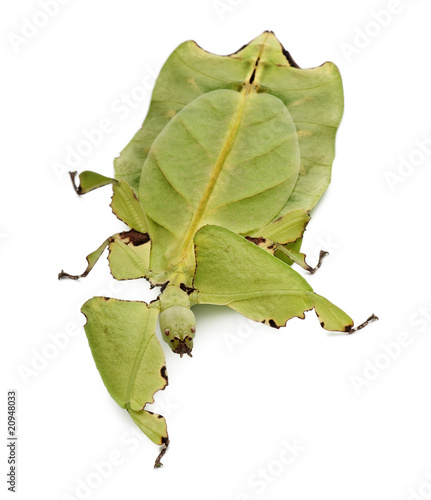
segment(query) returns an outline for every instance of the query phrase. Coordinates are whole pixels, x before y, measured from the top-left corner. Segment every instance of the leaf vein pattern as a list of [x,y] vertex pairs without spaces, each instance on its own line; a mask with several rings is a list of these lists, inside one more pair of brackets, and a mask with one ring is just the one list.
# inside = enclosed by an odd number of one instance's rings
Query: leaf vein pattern
[[247,159],[240,160],[236,161],[238,162],[230,163],[231,166],[239,165],[243,163],[248,162],[261,157],[265,156],[279,148],[283,143],[287,142],[288,138],[289,137],[284,137],[279,143],[270,148],[270,149],[252,157]]
[[154,153],[153,152],[153,157],[155,161],[157,167],[173,190],[183,198],[189,207],[191,207],[191,206],[188,200],[184,194],[180,192],[177,188],[169,178],[161,167],[158,159],[156,154]]
[[295,92],[312,90],[318,88],[328,85],[333,82],[340,79],[338,78],[340,77],[336,77],[332,79],[315,86],[307,88],[289,89],[280,89],[276,88],[272,89],[273,91],[278,92]]
[[306,121],[294,120],[294,122],[295,124],[300,123],[304,123],[313,125],[326,127],[335,129],[336,131],[337,129],[337,127],[336,126],[320,123],[310,122]]
[[186,124],[183,120],[180,120],[180,122],[183,127],[186,131],[199,146],[203,149],[209,160],[213,161],[213,159],[209,152],[199,140],[193,133],[192,131]]
[[218,78],[214,76],[201,71],[192,66],[188,63],[178,54],[177,55],[178,59],[186,66],[197,73],[209,78],[225,83],[228,83],[229,81]]
[[248,199],[250,199],[261,194],[265,193],[265,192],[276,188],[281,185],[286,181],[284,180],[272,186],[270,186],[250,195],[233,200],[230,201],[220,205],[213,209],[213,211],[215,211],[221,208],[229,205],[235,203]]
[[[130,376],[129,382],[127,390],[127,399],[126,403],[130,403],[130,399],[132,398],[132,394],[134,390],[137,374],[143,357],[150,341],[154,333],[147,338],[143,334],[140,341],[138,350],[135,357],[133,366],[131,371]],[[148,318],[143,328],[143,332],[145,332],[148,324]]]

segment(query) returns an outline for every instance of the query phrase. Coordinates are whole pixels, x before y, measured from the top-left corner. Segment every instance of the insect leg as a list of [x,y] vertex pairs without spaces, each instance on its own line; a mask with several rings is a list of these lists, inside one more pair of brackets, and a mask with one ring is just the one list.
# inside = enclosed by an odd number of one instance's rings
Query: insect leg
[[86,277],[92,269],[102,254],[105,249],[111,241],[111,237],[104,241],[100,247],[93,252],[89,254],[86,258],[88,264],[87,267],[83,273],[79,275],[72,275],[67,273],[62,270],[58,275],[58,279],[64,279],[66,278],[75,280]]

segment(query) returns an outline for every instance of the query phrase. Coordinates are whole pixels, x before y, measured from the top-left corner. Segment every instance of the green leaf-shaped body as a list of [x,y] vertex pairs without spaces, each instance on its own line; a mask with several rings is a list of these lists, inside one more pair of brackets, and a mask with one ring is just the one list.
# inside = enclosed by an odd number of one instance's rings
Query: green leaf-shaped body
[[300,69],[272,32],[265,32],[240,50],[229,56],[220,56],[208,53],[191,40],[181,44],[171,55],[163,67],[155,85],[149,112],[142,127],[115,161],[116,178],[126,180],[138,193],[143,164],[155,139],[169,122],[180,110],[202,95],[215,90],[226,89],[242,92],[243,86],[251,80],[258,93],[270,94],[278,98],[286,107],[295,125],[301,153],[300,173],[293,195],[287,200],[283,214],[298,207],[309,211],[314,206],[330,182],[332,164],[335,152],[335,135],[343,113],[343,94],[341,77],[336,66],[329,62],[313,69]]
[[300,159],[296,130],[287,109],[279,99],[269,95],[248,92],[245,86],[243,91],[219,90],[208,93],[198,98],[181,110],[162,131],[154,142],[143,167],[139,195],[149,221],[149,231],[153,242],[150,267],[154,273],[169,271],[166,276],[156,278],[157,284],[172,280],[170,271],[188,273],[187,285],[191,286],[194,267],[194,259],[192,243],[194,235],[199,228],[207,224],[217,224],[228,228],[240,234],[247,234],[268,224],[280,211],[294,188],[298,176]]
[[343,111],[342,79],[332,62],[313,69],[300,69],[271,32],[266,32],[229,57],[209,54],[191,41],[180,45],[167,60],[156,82],[149,111],[142,127],[115,161],[116,178],[112,179],[87,171],[80,174],[80,184],[74,187],[79,195],[111,183],[113,190],[111,209],[130,229],[110,237],[87,257],[88,266],[82,275],[76,276],[61,272],[59,277],[76,279],[87,275],[105,249],[109,248],[109,263],[113,277],[122,280],[144,278],[162,289],[158,299],[149,304],[96,297],[87,302],[82,309],[88,320],[85,328],[97,367],[108,390],[117,403],[128,411],[139,427],[156,443],[166,445],[155,462],[157,467],[169,441],[164,418],[145,409],[155,393],[168,383],[163,352],[155,334],[158,315],[162,337],[175,353],[191,355],[196,329],[196,321],[190,308],[201,303],[226,305],[252,319],[278,328],[294,317],[304,318],[306,311],[314,309],[323,329],[354,332],[352,319],[339,308],[315,292],[303,277],[290,267],[294,263],[311,272],[317,270],[309,266],[300,250],[303,234],[313,208],[330,182],[335,136]]

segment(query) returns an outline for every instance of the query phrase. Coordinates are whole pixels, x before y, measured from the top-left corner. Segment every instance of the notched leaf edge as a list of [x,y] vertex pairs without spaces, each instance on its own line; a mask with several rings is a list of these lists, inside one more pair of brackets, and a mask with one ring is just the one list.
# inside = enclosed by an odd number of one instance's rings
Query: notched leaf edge
[[[140,411],[144,411],[151,415],[156,414],[150,410],[146,410],[145,408],[147,404],[153,404],[155,401],[154,397],[156,393],[160,391],[165,389],[169,384],[166,363],[160,368],[160,373],[161,377],[165,380],[165,385],[153,393],[151,401],[146,402]],[[165,454],[169,446],[170,442],[168,432],[166,436],[161,436],[161,442],[163,447],[157,457],[154,464],[154,468],[159,468],[163,466],[161,460]],[[119,299],[115,299],[111,297],[99,296],[102,300],[108,301],[113,300],[125,302],[140,302],[148,305],[145,301],[135,301]],[[81,312],[84,316],[86,320],[85,324],[82,326],[85,327],[88,323],[88,318],[86,314],[81,310]],[[157,418],[166,420],[164,416],[160,414],[157,414]],[[126,407],[127,412],[130,413],[130,408]]]

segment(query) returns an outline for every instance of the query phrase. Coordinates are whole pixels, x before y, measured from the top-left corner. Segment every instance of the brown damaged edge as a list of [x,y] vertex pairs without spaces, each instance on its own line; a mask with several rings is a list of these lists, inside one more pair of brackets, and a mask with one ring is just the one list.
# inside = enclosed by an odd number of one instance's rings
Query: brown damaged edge
[[284,55],[290,66],[298,69],[302,69],[300,67],[294,60],[290,54],[284,47],[281,43],[280,43],[283,55]]
[[181,290],[182,290],[188,294],[189,295],[195,291],[195,288],[191,287],[187,287],[184,283],[181,283],[180,286]]
[[255,237],[247,236],[244,238],[258,246],[260,246],[260,244],[265,244],[267,240],[265,238],[261,237]]
[[[169,444],[169,439],[168,434],[165,438],[164,436],[161,438],[162,444],[164,447],[160,452],[156,459],[154,464],[154,468],[159,468],[163,466],[161,462],[162,457],[164,456],[168,448]],[[160,390],[164,390],[168,384],[168,378],[166,365],[163,365],[161,369],[160,368],[160,373],[161,377],[166,381],[165,386]],[[157,418],[161,419],[165,417],[159,414],[158,413]],[[154,414],[155,413],[148,411],[150,410],[145,410],[146,411],[152,414]],[[145,409],[145,405],[143,409],[143,411]],[[154,397],[153,400],[154,402]]]
[[[279,329],[286,326],[289,320],[290,319],[286,320],[284,324],[279,325],[272,319],[268,320],[262,320],[261,323],[265,324],[274,328]],[[289,319],[295,318],[297,318],[303,320],[305,319],[305,313],[313,310],[314,306],[309,309],[305,310],[302,315],[296,315]]]
[[127,245],[131,243],[134,247],[139,246],[144,244],[151,240],[148,234],[149,233],[142,233],[133,229],[129,230],[131,231],[127,231],[119,233],[119,237],[123,240],[124,240]]
[[[218,55],[221,57],[230,57],[236,59],[242,59],[235,56],[253,42],[256,39],[252,39],[252,40],[238,49],[238,50],[230,54],[225,55],[215,54],[206,50],[199,45],[196,41],[192,40],[192,41],[198,48],[207,53],[213,55]],[[280,45],[281,50],[287,61],[290,67],[295,67],[293,68],[301,69],[300,67],[294,60],[288,51],[284,47],[282,43],[277,39]],[[262,34],[266,33],[275,35],[274,31],[269,30],[265,30]]]
[[168,380],[167,369],[165,365],[161,368],[160,372],[161,376],[165,379],[166,383],[165,388],[168,384]]
[[[168,435],[161,438],[162,444],[164,447],[160,452],[155,461],[154,468],[159,468],[163,466],[161,460],[165,454],[168,448],[169,444],[169,439]],[[165,379],[166,383],[162,390],[164,390],[168,384],[168,377],[167,372],[166,365],[163,365],[160,371],[160,375]],[[84,327],[88,324],[88,318],[86,314],[81,311],[84,316],[86,320]],[[143,410],[151,414],[155,413],[148,410],[145,410],[145,404]],[[112,299],[107,297],[101,297],[107,301]],[[158,418],[165,418],[161,415],[158,415]],[[126,300],[123,302],[131,302]],[[153,400],[154,402],[154,397]]]

